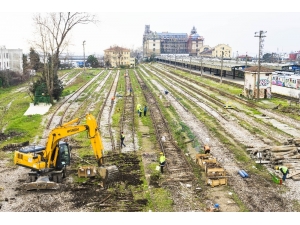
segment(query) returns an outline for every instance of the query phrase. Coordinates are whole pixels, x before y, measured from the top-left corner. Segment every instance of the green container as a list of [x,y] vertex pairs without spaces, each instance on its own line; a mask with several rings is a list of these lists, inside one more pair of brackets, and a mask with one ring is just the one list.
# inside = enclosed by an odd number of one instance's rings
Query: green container
[[273,182],[277,184],[280,184],[281,179],[275,176],[277,175],[271,173],[270,174],[272,177]]

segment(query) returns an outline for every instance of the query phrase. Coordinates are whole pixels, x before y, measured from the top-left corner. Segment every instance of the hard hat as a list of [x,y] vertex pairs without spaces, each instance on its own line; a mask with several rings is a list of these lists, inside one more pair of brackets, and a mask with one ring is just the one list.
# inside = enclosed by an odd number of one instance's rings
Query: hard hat
[[279,168],[279,166],[275,166],[275,170],[278,170]]
[[163,152],[160,152],[160,155],[163,155]]

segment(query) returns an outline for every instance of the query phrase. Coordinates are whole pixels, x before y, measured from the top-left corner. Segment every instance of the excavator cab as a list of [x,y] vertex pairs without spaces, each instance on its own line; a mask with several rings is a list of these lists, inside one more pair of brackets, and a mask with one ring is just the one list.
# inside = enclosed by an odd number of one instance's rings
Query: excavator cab
[[70,165],[70,156],[71,146],[66,142],[60,142],[59,145],[59,149],[57,161],[56,165],[56,169],[60,170],[64,168],[65,167]]

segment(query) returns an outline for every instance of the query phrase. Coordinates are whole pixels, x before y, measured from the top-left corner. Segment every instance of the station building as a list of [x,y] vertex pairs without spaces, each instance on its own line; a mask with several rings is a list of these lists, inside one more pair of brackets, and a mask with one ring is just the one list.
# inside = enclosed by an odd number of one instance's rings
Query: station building
[[200,56],[210,58],[222,58],[222,57],[227,59],[231,59],[232,50],[230,46],[225,44],[218,44],[217,46],[213,47],[213,48],[207,45],[204,46],[200,48],[200,50],[197,55],[198,56]]
[[230,46],[224,44],[220,44],[214,47],[211,47],[207,45],[204,45],[204,37],[199,35],[195,27],[193,27],[189,35],[186,33],[174,33],[164,32],[160,33],[154,32],[150,30],[150,25],[145,25],[145,30],[143,36],[143,57],[146,58],[159,56],[165,54],[188,54],[189,56],[193,56],[216,57],[222,57],[222,51],[224,58],[231,58],[232,50]]

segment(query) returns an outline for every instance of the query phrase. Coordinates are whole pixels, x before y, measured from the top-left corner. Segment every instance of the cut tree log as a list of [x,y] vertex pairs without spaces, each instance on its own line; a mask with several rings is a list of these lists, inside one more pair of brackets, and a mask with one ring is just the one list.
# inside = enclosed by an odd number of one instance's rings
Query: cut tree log
[[294,175],[292,178],[291,176],[292,180],[296,181],[299,181],[300,179],[300,175]]
[[293,139],[293,143],[298,146],[300,145],[300,138],[296,138],[298,139]]
[[296,175],[300,175],[300,170],[289,170],[289,175],[288,173],[287,178],[290,178]]
[[290,156],[295,155],[299,152],[296,150],[290,150],[292,151],[289,151],[285,152],[287,151],[279,152],[273,152],[270,154],[274,155],[279,156],[292,155]]
[[288,145],[284,146],[275,146],[270,149],[272,152],[278,152],[289,151],[294,150],[294,151],[296,150],[297,152],[297,147],[293,145]]
[[260,161],[261,160],[256,160],[255,163],[260,164],[260,163],[263,164],[268,164],[271,162],[266,160],[262,160]]

